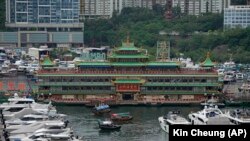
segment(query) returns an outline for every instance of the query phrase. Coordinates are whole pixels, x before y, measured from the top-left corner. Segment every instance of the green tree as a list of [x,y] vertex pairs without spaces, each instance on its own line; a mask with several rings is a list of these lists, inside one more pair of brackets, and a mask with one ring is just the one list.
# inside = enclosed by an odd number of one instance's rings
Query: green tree
[[179,5],[174,7],[173,8],[173,14],[174,18],[180,18],[181,14],[181,9]]
[[4,31],[5,29],[5,20],[6,22],[5,17],[5,0],[0,0],[0,31]]
[[231,5],[246,5],[247,4],[247,0],[231,0]]

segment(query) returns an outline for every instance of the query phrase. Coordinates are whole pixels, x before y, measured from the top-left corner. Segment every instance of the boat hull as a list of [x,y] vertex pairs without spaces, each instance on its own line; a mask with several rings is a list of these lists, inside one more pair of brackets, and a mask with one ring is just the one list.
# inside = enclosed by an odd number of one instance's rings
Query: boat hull
[[96,115],[102,115],[102,114],[111,112],[111,109],[105,109],[101,110],[92,110],[92,112]]
[[167,122],[164,122],[164,118],[163,117],[159,117],[158,119],[161,129],[167,133],[169,133],[169,125],[165,123]]
[[125,121],[129,121],[133,119],[133,117],[131,116],[127,116],[129,117],[120,117],[122,118],[115,117],[111,117],[112,122],[113,121],[117,121],[117,122],[121,121],[119,122]]
[[121,129],[121,126],[117,125],[109,126],[103,125],[99,125],[99,128],[102,130],[108,131],[119,130]]

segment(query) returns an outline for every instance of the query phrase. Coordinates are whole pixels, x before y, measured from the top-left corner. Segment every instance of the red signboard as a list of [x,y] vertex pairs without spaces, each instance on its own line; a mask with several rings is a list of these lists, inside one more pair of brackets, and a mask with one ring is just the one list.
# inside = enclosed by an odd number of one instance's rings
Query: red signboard
[[13,81],[9,81],[8,84],[8,90],[14,90],[15,85]]
[[116,86],[117,91],[124,92],[135,92],[139,91],[140,88],[138,84],[120,84]]
[[0,82],[0,90],[3,90],[3,82]]
[[25,90],[25,83],[19,83],[18,86],[18,90],[23,91]]

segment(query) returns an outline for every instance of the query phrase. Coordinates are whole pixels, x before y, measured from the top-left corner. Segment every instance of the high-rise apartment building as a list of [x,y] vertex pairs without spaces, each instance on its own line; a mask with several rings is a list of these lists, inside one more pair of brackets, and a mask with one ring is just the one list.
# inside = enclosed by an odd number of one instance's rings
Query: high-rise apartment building
[[[76,44],[81,46],[83,43],[83,32],[84,24],[80,20],[80,0],[6,0],[6,27],[14,29],[17,32],[7,33],[1,33],[2,38],[0,38],[0,43],[9,43],[18,44],[15,46],[31,46],[35,44],[45,44],[53,46],[68,46]],[[10,36],[10,39],[5,39]]]
[[82,15],[83,15],[85,19],[102,18],[111,18],[114,12],[120,13],[123,8],[128,7],[142,7],[152,9],[154,4],[166,5],[166,0],[81,0],[81,3],[83,3],[84,11]]
[[[80,6],[79,1],[81,0],[6,0],[6,26],[12,27],[12,24],[15,24],[15,27],[21,26],[22,27],[21,25],[26,24],[25,26],[36,27],[40,25],[44,25],[42,26],[47,27],[55,26],[60,27],[60,25],[67,24],[69,28],[72,27],[76,27],[76,25],[72,26],[71,25],[75,23],[79,24],[79,18]],[[79,25],[80,29],[83,26]]]
[[190,15],[199,15],[203,13],[222,13],[223,9],[229,6],[230,4],[230,0],[172,0],[173,6],[174,7],[180,6],[179,7],[181,8],[181,12]]
[[249,26],[250,26],[250,5],[239,5],[235,6],[231,6],[227,8],[225,8],[224,13],[224,29],[233,28],[237,28],[235,27],[241,28],[245,28]]
[[117,11],[120,12],[122,10],[123,6],[122,4],[123,0],[81,0],[84,5],[84,12],[83,14],[84,18],[90,19],[95,18],[111,18],[113,14],[113,12]]

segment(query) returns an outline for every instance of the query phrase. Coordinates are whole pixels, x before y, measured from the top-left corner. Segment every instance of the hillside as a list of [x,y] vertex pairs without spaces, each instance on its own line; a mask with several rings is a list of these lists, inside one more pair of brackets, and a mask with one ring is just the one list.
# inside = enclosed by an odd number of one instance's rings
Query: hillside
[[[236,62],[247,63],[250,59],[250,35],[249,33],[250,29],[234,29],[223,32],[223,18],[222,14],[205,14],[199,17],[193,16],[185,16],[175,13],[176,17],[172,20],[165,20],[160,12],[157,13],[158,9],[151,10],[140,8],[124,8],[120,15],[116,15],[110,20],[104,20],[86,21],[85,26],[85,44],[89,46],[93,46],[108,45],[112,47],[120,45],[122,40],[126,39],[127,34],[129,33],[131,39],[135,42],[138,47],[143,47],[148,48],[151,54],[154,55],[156,50],[156,42],[160,40],[171,40],[171,57],[178,57],[182,53],[187,57],[192,57],[197,63],[203,60],[207,51],[211,51],[213,59],[220,62],[228,60],[231,54],[233,54],[233,58]],[[159,31],[165,31],[166,33],[177,32],[181,35],[178,36],[166,36],[159,35]]]

